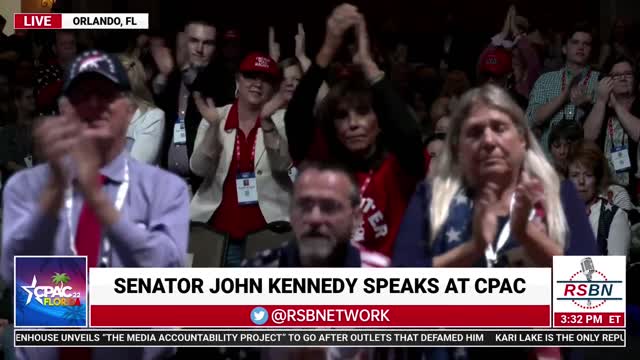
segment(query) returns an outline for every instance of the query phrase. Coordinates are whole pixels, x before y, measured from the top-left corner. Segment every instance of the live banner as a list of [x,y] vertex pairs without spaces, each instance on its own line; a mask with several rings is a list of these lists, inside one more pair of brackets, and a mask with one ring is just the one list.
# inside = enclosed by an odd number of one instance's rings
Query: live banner
[[59,330],[15,330],[15,346],[53,346],[57,347],[74,346],[110,347],[151,346],[250,347],[300,347],[304,346],[395,347],[470,347],[512,347],[516,346],[537,347],[559,346],[564,347],[624,347],[626,343],[626,330],[555,330],[545,329],[533,330],[515,329],[469,330],[384,329],[376,330],[332,329],[327,330],[307,329],[232,329],[162,330],[107,329],[91,330],[61,329]]

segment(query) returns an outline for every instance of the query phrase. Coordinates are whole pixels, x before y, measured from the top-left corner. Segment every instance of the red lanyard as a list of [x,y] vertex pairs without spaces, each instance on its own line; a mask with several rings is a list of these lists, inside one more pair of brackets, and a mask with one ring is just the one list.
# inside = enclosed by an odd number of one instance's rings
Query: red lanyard
[[[236,162],[238,172],[240,172],[241,154],[240,134],[239,133],[240,129],[238,128],[236,131],[236,137],[235,150]],[[252,167],[255,167],[254,163],[255,159],[255,155],[257,139],[257,134],[256,132],[256,137],[254,138],[251,155],[251,159]],[[247,135],[248,139],[249,135]],[[251,133],[250,131],[249,134]]]
[[[582,84],[584,86],[586,86],[591,78],[592,72],[593,71],[589,70],[586,75]],[[565,69],[562,74],[562,91],[564,91],[566,87],[566,74],[567,70]]]
[[373,170],[370,170],[367,176],[360,189],[360,195],[363,196],[366,190],[372,179],[373,174]]

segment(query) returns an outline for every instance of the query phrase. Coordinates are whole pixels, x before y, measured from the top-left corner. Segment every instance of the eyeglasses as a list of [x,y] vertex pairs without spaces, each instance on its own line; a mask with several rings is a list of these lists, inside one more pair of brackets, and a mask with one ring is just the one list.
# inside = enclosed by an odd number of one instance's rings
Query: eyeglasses
[[625,72],[623,73],[612,73],[609,75],[612,79],[616,80],[620,80],[625,78],[628,79],[632,78],[633,76],[633,72]]

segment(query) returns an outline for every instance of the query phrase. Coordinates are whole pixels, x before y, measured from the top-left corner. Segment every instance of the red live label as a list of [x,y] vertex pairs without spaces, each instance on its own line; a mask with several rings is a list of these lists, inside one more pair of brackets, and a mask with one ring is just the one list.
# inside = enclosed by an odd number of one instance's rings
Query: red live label
[[23,13],[15,13],[14,16],[14,29],[62,29],[62,14],[45,14]]
[[556,312],[554,315],[554,327],[625,327],[625,322],[624,313],[560,313]]

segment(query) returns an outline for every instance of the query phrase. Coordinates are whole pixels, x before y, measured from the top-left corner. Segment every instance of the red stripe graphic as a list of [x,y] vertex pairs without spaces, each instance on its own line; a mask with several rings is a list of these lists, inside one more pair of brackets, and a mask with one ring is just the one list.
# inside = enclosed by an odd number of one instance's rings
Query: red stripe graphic
[[15,13],[14,16],[14,29],[62,29],[62,14],[32,13]]
[[[550,305],[432,305],[428,306],[402,305],[364,305],[360,306],[336,305],[266,305],[261,307],[268,311],[268,321],[262,326],[271,327],[453,327],[550,327],[551,312]],[[251,320],[251,311],[259,305],[91,305],[90,326],[105,327],[248,327],[257,326]]]

